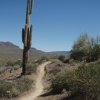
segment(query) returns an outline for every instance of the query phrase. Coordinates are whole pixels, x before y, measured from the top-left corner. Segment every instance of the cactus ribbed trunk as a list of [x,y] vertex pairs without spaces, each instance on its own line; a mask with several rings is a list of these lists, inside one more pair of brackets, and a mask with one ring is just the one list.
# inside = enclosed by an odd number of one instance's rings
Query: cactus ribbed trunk
[[23,52],[23,63],[22,67],[23,65],[22,73],[24,76],[26,72],[26,68],[28,60],[28,52],[27,48],[24,47]]
[[27,0],[27,4],[26,15],[26,19],[25,28],[22,29],[22,35],[23,49],[23,56],[22,69],[22,75],[25,75],[26,73],[26,68],[28,61],[28,52],[31,47],[32,35],[32,24],[30,27],[30,16],[32,12],[32,6],[33,0]]

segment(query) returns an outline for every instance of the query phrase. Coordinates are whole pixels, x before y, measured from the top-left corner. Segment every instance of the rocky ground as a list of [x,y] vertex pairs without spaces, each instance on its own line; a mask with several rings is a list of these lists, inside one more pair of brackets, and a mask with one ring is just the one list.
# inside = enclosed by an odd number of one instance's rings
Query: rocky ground
[[[52,90],[51,85],[51,81],[52,77],[53,77],[59,72],[63,69],[68,70],[73,70],[78,68],[77,66],[79,65],[71,64],[65,64],[58,60],[56,61],[54,61],[45,67],[44,71],[45,71],[44,79],[43,80],[44,90],[42,95],[35,99],[38,100],[67,100],[66,98],[68,97],[68,93],[67,92],[63,90],[61,94],[57,94],[55,95],[51,92]],[[11,80],[11,81],[20,75],[21,71],[21,68],[17,67],[14,69],[8,69],[5,71],[4,72],[4,73],[0,75],[0,80]],[[36,75],[35,76],[34,74],[27,77],[34,79],[36,78]],[[0,99],[1,100],[8,100],[6,99]],[[32,91],[25,93],[26,94],[31,92]],[[13,100],[12,98],[11,100]]]

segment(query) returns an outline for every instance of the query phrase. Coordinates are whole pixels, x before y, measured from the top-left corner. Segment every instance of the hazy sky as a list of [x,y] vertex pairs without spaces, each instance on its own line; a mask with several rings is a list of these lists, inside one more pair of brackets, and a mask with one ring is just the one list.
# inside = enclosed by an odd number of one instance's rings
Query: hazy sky
[[[35,0],[35,3],[33,9],[33,13],[31,17],[31,22],[34,26],[32,45],[34,47],[41,50],[48,51],[70,50],[72,46],[74,41],[81,33],[85,32],[89,33],[90,36],[94,37],[98,35],[100,35],[100,0]],[[22,27],[24,27],[25,23],[26,4],[26,0],[0,0],[0,41],[10,41],[22,47],[21,35]]]

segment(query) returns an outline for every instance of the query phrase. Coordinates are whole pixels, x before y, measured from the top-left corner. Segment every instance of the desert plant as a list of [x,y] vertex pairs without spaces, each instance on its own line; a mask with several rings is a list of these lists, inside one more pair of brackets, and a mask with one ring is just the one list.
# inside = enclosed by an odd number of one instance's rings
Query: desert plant
[[46,57],[44,56],[40,58],[35,61],[34,63],[40,64],[44,62],[50,60]]
[[15,97],[26,91],[29,91],[27,90],[31,89],[33,81],[33,80],[30,79],[25,77],[22,77],[13,82],[0,81],[0,97],[5,97],[10,98]]
[[29,90],[30,89],[31,89],[33,81],[33,80],[30,79],[25,77],[23,77],[19,79],[16,81],[16,86],[15,86],[18,90],[21,94],[22,93]]
[[8,98],[14,97],[18,95],[19,95],[19,93],[15,87],[15,84],[10,82],[0,81],[0,97],[10,97]]
[[73,48],[71,52],[71,58],[75,59],[73,60],[77,60],[84,61],[82,60],[89,62],[94,61],[100,58],[100,36],[97,36],[97,39],[93,38],[91,38],[86,34],[82,34],[77,40],[77,42],[76,40],[73,46]]
[[22,29],[22,41],[24,45],[23,54],[23,58],[22,69],[23,67],[22,71],[22,75],[24,75],[26,72],[26,68],[28,60],[28,52],[31,47],[32,35],[32,24],[30,27],[30,16],[32,12],[32,6],[33,0],[29,1],[31,0],[27,0],[27,4],[26,17],[26,21],[25,28]]
[[84,98],[84,100],[99,100],[97,99],[100,94],[100,63],[96,63],[94,64],[90,64],[86,66],[87,65],[83,65],[78,68],[78,70],[72,71],[71,72],[65,71],[60,72],[58,75],[53,78],[52,83],[53,90],[56,92],[59,92],[57,91],[61,92],[62,89],[66,89],[66,90],[71,92],[71,95],[82,94]]
[[88,97],[88,100],[94,100],[94,98],[98,97],[100,94],[100,63],[95,63],[97,64],[91,64],[87,66],[83,66],[79,67],[79,68],[76,72],[77,79],[78,78],[81,82],[81,88],[80,86],[81,93],[82,91],[85,95],[87,99]]
[[66,87],[67,89],[66,80],[65,82],[66,77],[66,73],[64,72],[59,72],[57,75],[52,78],[52,86],[51,87],[53,88],[53,92],[56,93],[61,93],[64,88]]
[[21,60],[16,60],[18,61],[7,61],[5,66],[12,66],[12,67],[16,65],[20,65],[19,66],[21,65]]
[[36,72],[37,66],[38,65],[34,64],[29,63],[26,68],[26,74],[30,75],[31,74]]
[[15,64],[15,62],[9,61],[6,63],[6,66],[14,66]]
[[66,61],[65,60],[65,56],[61,55],[57,58],[62,62]]

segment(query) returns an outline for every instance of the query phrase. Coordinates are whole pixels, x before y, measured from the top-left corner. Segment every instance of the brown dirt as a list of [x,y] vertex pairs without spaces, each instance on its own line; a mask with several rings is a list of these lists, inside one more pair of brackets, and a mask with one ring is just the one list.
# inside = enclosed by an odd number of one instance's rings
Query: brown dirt
[[55,95],[47,91],[51,91],[52,90],[51,87],[51,78],[54,76],[63,69],[70,71],[72,71],[78,68],[79,64],[65,64],[59,61],[55,61],[57,62],[54,62],[46,66],[45,70],[46,72],[44,79],[44,91],[43,95],[35,99],[36,100],[68,100],[66,98],[69,96],[67,92],[65,91],[60,94]]
[[[57,62],[53,62],[45,67],[44,68],[44,72],[45,70],[43,84],[44,87],[41,88],[44,88],[43,93],[43,94],[47,94],[49,90],[50,92],[51,88],[51,77],[55,76],[55,75],[63,69],[65,68],[67,70],[72,71],[78,68],[79,65],[75,64],[65,64],[59,61],[55,61]],[[63,98],[69,97],[68,96],[68,93],[65,91],[66,92],[61,92],[63,93],[55,95],[51,94],[47,95],[48,96],[43,96],[43,95],[36,98],[37,99],[33,99],[35,100],[67,100]],[[8,80],[16,78],[16,76],[19,76],[21,72],[21,68],[16,69],[18,70],[11,70],[13,71],[8,70],[4,72],[4,73],[0,75],[0,79],[3,80]],[[26,94],[30,94],[31,92],[32,97],[33,95],[33,90],[30,90],[29,92],[25,93],[24,97]],[[36,79],[34,78],[38,76],[36,75],[30,75],[29,78]],[[33,100],[32,98],[28,99],[22,99],[25,100]],[[0,99],[1,100],[8,100],[6,99]],[[15,99],[17,100],[18,100],[20,99]],[[10,99],[13,100],[14,100],[14,99]]]

